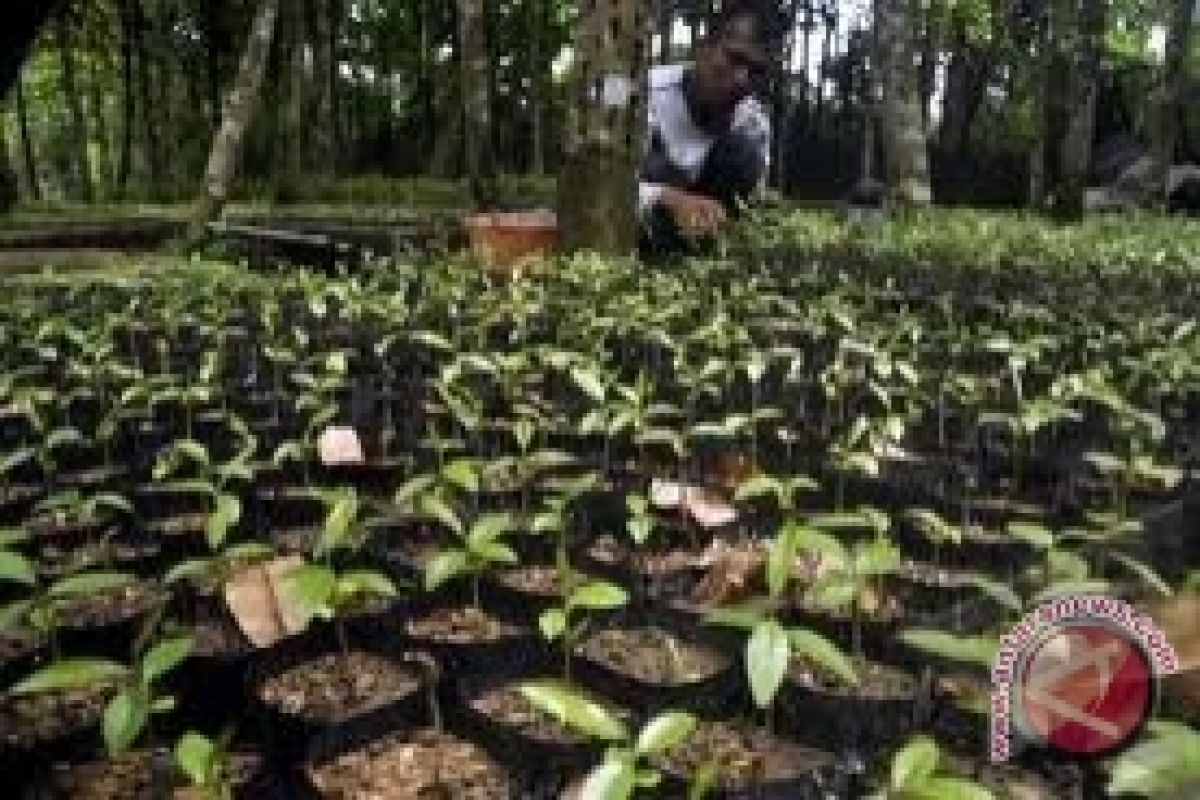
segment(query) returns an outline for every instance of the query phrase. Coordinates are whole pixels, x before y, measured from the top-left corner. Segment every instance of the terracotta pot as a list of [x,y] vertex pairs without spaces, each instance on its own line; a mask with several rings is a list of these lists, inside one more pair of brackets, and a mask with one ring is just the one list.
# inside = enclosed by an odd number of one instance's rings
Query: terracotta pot
[[546,211],[531,211],[527,212],[499,212],[474,214],[467,217],[465,223],[472,251],[489,268],[496,271],[510,273],[554,252],[557,242],[557,222],[554,213]]

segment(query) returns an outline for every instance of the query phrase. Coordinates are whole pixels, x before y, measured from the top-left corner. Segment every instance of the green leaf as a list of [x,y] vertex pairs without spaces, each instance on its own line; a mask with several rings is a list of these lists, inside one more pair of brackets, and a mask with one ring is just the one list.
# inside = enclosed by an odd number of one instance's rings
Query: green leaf
[[135,509],[128,499],[118,494],[112,493],[99,493],[91,501],[97,509],[104,508],[124,514],[131,517],[136,515]]
[[136,581],[133,576],[125,573],[107,572],[85,572],[62,579],[49,588],[48,593],[51,597],[60,598],[71,598],[101,594],[132,585]]
[[387,576],[379,572],[367,570],[354,570],[339,576],[337,583],[337,593],[339,597],[344,598],[363,596],[388,597],[394,597],[398,595],[398,590],[394,582]]
[[925,783],[937,770],[940,754],[937,743],[927,736],[918,736],[903,747],[893,758],[891,766],[891,788],[898,791]]
[[706,624],[728,627],[751,631],[763,621],[766,613],[765,609],[752,603],[739,606],[733,606],[717,609],[710,612],[705,619]]
[[513,565],[519,563],[519,558],[515,551],[508,545],[500,542],[492,541],[486,541],[470,547],[471,556],[490,564],[504,564]]
[[538,622],[539,628],[544,638],[548,641],[554,641],[561,637],[567,628],[567,619],[564,610],[560,608],[549,608],[539,616]]
[[480,486],[479,466],[471,459],[457,459],[444,466],[441,475],[445,481],[469,493],[478,493]]
[[1030,522],[1010,522],[1007,527],[1008,534],[1018,540],[1030,545],[1039,550],[1049,550],[1054,544],[1054,537],[1051,531],[1043,525]]
[[921,508],[917,509],[909,509],[905,514],[928,540],[936,544],[947,543],[958,545],[962,544],[962,531],[956,526],[950,524],[932,510]]
[[19,553],[0,549],[0,582],[16,583],[27,586],[35,586],[37,582],[35,567],[31,561]]
[[6,455],[0,462],[0,475],[7,474],[11,472],[19,466],[30,462],[36,457],[36,451],[32,448],[27,447],[20,448]]
[[30,534],[22,528],[10,528],[6,529],[0,529],[0,548],[6,548],[17,544],[21,544],[27,542],[31,539]]
[[311,564],[305,564],[289,571],[282,582],[283,587],[288,597],[297,608],[305,626],[315,617],[328,617],[332,613],[331,604],[336,586],[336,577],[332,570],[323,566]]
[[757,706],[761,709],[766,709],[772,704],[775,696],[781,686],[787,671],[791,654],[790,642],[786,633],[777,621],[770,619],[758,622],[747,643],[745,655],[748,674],[753,697]]
[[124,752],[132,745],[144,728],[149,714],[147,698],[142,689],[120,691],[107,706],[103,716],[103,734],[108,754],[113,757]]
[[306,446],[303,442],[295,441],[289,441],[281,444],[275,451],[272,457],[272,464],[279,468],[289,461],[299,462],[303,463],[307,457],[307,450]]
[[970,583],[999,604],[1014,612],[1020,612],[1023,607],[1022,601],[1015,591],[1005,583],[974,573],[970,578]]
[[906,629],[897,636],[903,643],[922,651],[951,660],[974,664],[991,669],[1000,644],[997,639],[984,636],[958,636],[944,631],[925,629]]
[[166,639],[158,643],[149,650],[141,660],[141,676],[144,683],[149,685],[176,668],[192,654],[194,641],[191,635]]
[[1200,733],[1180,723],[1164,720],[1153,720],[1148,725],[1151,738],[1122,753],[1112,765],[1108,790],[1110,797],[1134,794],[1141,796],[1193,796],[1195,792],[1189,793],[1200,779]]
[[1124,553],[1116,551],[1109,551],[1108,556],[1125,566],[1149,586],[1165,596],[1170,596],[1174,593],[1168,583],[1151,567],[1143,562]]
[[836,644],[813,631],[805,629],[794,629],[786,631],[793,652],[838,678],[848,685],[858,685],[858,679],[851,661]]
[[682,712],[667,712],[654,717],[640,732],[635,747],[638,756],[644,756],[665,753],[679,746],[691,736],[697,726],[697,720],[693,715]]
[[931,800],[995,800],[995,796],[987,789],[973,782],[960,778],[949,776],[938,776],[927,779],[921,787],[919,797]]
[[82,444],[86,441],[81,432],[77,429],[73,427],[65,427],[56,429],[47,435],[43,443],[43,450],[50,452],[69,446]]
[[739,485],[734,493],[734,501],[740,503],[748,500],[770,495],[780,503],[784,502],[784,488],[780,481],[768,474],[759,472],[754,474]]
[[424,516],[434,519],[440,522],[456,534],[461,536],[463,532],[463,523],[457,514],[439,494],[423,494],[420,501],[420,513]]
[[168,585],[208,576],[214,573],[217,567],[216,559],[191,559],[182,562],[171,568],[164,576],[163,581]]
[[636,774],[634,763],[627,759],[608,759],[592,770],[586,778],[579,792],[579,797],[588,800],[627,800],[632,797],[635,784]]
[[551,716],[564,725],[591,739],[602,741],[622,742],[628,740],[628,734],[623,723],[608,710],[591,699],[560,683],[548,681],[540,681],[520,685],[520,692],[534,707]]
[[206,540],[209,547],[214,550],[219,549],[225,542],[232,527],[236,525],[242,516],[242,507],[240,499],[236,496],[228,494],[219,494],[216,499],[216,507],[206,520]]
[[467,570],[468,562],[468,554],[460,549],[442,551],[436,554],[427,561],[424,567],[425,587],[427,591],[434,591],[446,582],[458,576]]
[[91,658],[72,658],[53,663],[37,671],[20,682],[9,691],[14,694],[29,694],[69,690],[102,685],[109,685],[127,676],[127,670],[125,666],[111,661]]
[[599,376],[593,371],[577,367],[571,370],[570,375],[573,382],[582,391],[595,403],[603,402],[607,393],[604,385]]
[[468,539],[468,543],[472,549],[495,540],[513,528],[515,522],[511,514],[504,513],[495,513],[482,515],[472,524]]
[[698,768],[694,770],[689,783],[687,795],[687,800],[704,800],[710,795],[717,785],[720,770],[719,763],[714,759],[709,759],[702,763]]
[[600,581],[594,581],[582,585],[572,592],[568,601],[569,606],[597,610],[618,608],[628,603],[628,596],[625,590],[617,585]]
[[213,741],[198,733],[189,731],[182,736],[177,743],[174,752],[175,763],[186,776],[193,787],[208,786],[217,758],[217,748]]

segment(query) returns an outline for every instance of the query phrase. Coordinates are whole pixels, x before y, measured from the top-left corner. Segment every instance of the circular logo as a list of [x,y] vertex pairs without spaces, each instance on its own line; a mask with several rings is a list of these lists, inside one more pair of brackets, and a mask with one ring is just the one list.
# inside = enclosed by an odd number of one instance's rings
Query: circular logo
[[1020,675],[1018,694],[1021,715],[1030,734],[1052,747],[1073,755],[1101,755],[1119,749],[1137,735],[1151,712],[1154,689],[1154,675],[1149,658],[1135,639],[1115,626],[1094,622],[1061,623],[1030,651]]

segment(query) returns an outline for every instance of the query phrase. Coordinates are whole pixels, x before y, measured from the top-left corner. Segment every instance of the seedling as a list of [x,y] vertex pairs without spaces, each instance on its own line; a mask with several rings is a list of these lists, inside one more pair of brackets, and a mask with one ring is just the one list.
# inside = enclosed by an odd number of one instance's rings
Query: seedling
[[519,562],[517,554],[509,545],[500,539],[514,527],[514,519],[509,514],[486,514],[476,519],[468,528],[455,512],[444,508],[445,515],[439,518],[458,536],[458,545],[438,551],[424,565],[426,591],[433,591],[449,580],[462,575],[470,575],[473,606],[477,609],[481,608],[480,595],[480,582],[483,574],[496,565],[513,565]]
[[39,581],[32,584],[32,594],[0,608],[0,631],[26,631],[32,633],[39,641],[47,642],[55,659],[61,656],[58,632],[70,610],[90,597],[128,587],[136,581],[132,575],[116,572],[84,571],[68,575],[52,583],[43,584]]
[[[532,682],[520,685],[520,692],[534,707],[585,738],[606,745],[604,760],[588,773],[580,790],[580,797],[625,800],[636,796],[638,790],[653,791],[662,781],[662,774],[649,763],[651,759],[665,754],[682,746],[694,733],[698,721],[689,714],[678,711],[668,711],[655,716],[635,736],[631,735],[624,722],[605,707],[567,686],[551,682]],[[701,798],[705,791],[699,784],[708,777],[702,769],[696,776],[690,797]]]
[[797,555],[810,537],[820,536],[814,531],[792,524],[782,528],[772,543],[765,568],[768,593],[766,597],[756,598],[742,605],[720,609],[710,614],[706,623],[739,629],[748,632],[744,661],[754,702],[760,710],[766,711],[769,726],[773,717],[772,710],[776,696],[783,683],[793,655],[801,656],[839,680],[854,686],[858,681],[853,665],[835,644],[812,630],[786,627],[776,612],[794,578],[793,570]]
[[232,800],[234,793],[232,770],[229,758],[229,748],[233,730],[227,730],[214,740],[196,731],[185,732],[176,743],[173,754],[175,765],[187,780],[191,788],[206,800]]
[[986,788],[972,781],[941,771],[939,763],[942,757],[942,752],[936,741],[922,734],[906,743],[892,758],[889,778],[885,788],[870,796],[870,800],[994,800],[994,795]]
[[571,682],[571,658],[574,648],[586,630],[588,622],[586,616],[577,623],[574,618],[582,612],[611,610],[624,606],[628,600],[628,594],[620,587],[608,582],[592,580],[579,582],[568,579],[561,604],[546,610],[540,616],[538,622],[541,633],[549,642],[560,641],[563,652],[563,677],[566,682]]
[[10,690],[15,695],[63,691],[93,687],[112,687],[116,693],[105,709],[102,728],[106,748],[111,757],[129,750],[147,727],[152,715],[166,713],[174,709],[176,701],[173,696],[160,693],[158,685],[163,678],[186,660],[192,652],[193,640],[187,636],[163,639],[147,649],[134,663],[128,666],[108,660],[89,658],[73,658],[57,660],[30,675]]

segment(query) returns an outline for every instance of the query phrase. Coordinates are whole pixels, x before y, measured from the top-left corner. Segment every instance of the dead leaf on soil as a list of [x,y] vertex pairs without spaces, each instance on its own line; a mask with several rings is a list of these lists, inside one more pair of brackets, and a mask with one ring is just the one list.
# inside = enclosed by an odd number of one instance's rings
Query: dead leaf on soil
[[282,582],[287,573],[305,563],[297,555],[249,567],[235,574],[225,586],[226,603],[239,628],[256,648],[266,648],[289,636],[302,632],[305,627],[305,620],[283,590]]

